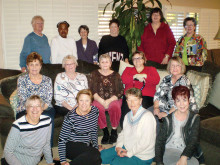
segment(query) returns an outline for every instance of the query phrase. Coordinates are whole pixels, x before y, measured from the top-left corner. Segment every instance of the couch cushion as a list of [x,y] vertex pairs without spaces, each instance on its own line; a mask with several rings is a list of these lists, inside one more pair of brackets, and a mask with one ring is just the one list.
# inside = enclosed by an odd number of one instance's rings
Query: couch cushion
[[211,118],[201,121],[201,125],[200,129],[201,129],[200,133],[200,137],[201,139],[210,143],[218,147],[220,147],[220,116],[215,117]]
[[123,73],[127,66],[128,67],[134,67],[134,66],[123,61],[120,61],[120,64],[118,73],[121,75],[123,74]]
[[218,116],[220,116],[220,110],[213,105],[209,103],[206,107],[201,108],[199,112],[200,118],[200,120],[204,120],[210,118]]
[[166,71],[168,70],[162,69],[157,69],[157,71],[160,77],[160,81],[156,87],[156,91],[157,90],[162,81],[165,76],[169,75],[170,74]]
[[199,106],[199,109],[204,106],[206,105],[206,99],[210,88],[212,83],[211,82],[211,76],[209,74],[195,71],[191,70],[187,72],[187,76],[189,79],[191,83],[193,88],[195,88],[194,90],[196,91],[198,89],[198,85],[200,87],[200,91],[201,95],[200,96],[200,100],[197,98],[196,97],[198,108]]
[[218,73],[216,77],[211,90],[210,93],[208,100],[208,102],[212,104],[220,110],[220,73]]
[[16,116],[17,108],[19,100],[17,92],[17,90],[15,90],[11,95],[9,99],[12,110],[13,108],[14,114],[14,118]]
[[14,117],[14,114],[12,109],[9,103],[4,97],[4,96],[0,94],[0,114],[1,118],[5,117],[12,118]]
[[220,71],[220,66],[217,65],[209,61],[205,61],[205,62],[202,68],[202,72],[207,73],[209,73],[212,77],[212,81],[214,82],[216,76]]

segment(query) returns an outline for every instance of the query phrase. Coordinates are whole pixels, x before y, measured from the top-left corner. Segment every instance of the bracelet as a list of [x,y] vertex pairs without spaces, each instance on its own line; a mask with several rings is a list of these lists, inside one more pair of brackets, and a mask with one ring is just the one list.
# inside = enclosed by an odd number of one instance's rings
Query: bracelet
[[170,56],[169,55],[165,55],[165,58],[169,58]]

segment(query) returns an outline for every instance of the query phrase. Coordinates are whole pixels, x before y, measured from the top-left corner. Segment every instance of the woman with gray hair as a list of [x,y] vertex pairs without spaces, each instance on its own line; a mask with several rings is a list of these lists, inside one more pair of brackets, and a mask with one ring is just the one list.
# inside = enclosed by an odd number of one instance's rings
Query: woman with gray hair
[[20,63],[21,71],[24,72],[26,71],[26,59],[28,55],[32,52],[36,52],[42,56],[43,62],[44,63],[50,63],[50,58],[51,54],[50,47],[48,42],[48,38],[42,33],[44,26],[44,20],[42,16],[37,15],[33,17],[31,23],[33,28],[33,32],[32,32],[26,36],[21,53],[20,54]]
[[51,134],[52,123],[51,122],[51,118],[42,114],[44,107],[44,103],[41,98],[37,95],[33,95],[28,98],[25,104],[26,110],[26,115],[21,117],[13,123],[5,145],[4,152],[4,157],[1,161],[2,165],[37,165],[40,161],[43,153],[46,160],[49,165],[54,165],[53,161],[50,144]]
[[65,68],[65,72],[59,73],[56,77],[54,87],[54,96],[56,103],[54,107],[57,113],[64,115],[66,115],[70,110],[74,109],[77,105],[76,97],[78,92],[83,89],[87,89],[88,87],[88,83],[87,79],[85,75],[77,72],[75,71],[78,64],[75,56],[71,55],[67,55],[67,56],[63,58],[62,65],[63,68]]

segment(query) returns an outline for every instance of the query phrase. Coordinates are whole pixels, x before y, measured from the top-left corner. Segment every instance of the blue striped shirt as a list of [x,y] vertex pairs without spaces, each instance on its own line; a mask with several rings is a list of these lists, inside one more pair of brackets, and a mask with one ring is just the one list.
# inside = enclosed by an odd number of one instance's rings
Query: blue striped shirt
[[89,147],[90,143],[94,147],[98,149],[98,121],[99,111],[97,107],[91,106],[91,111],[86,115],[82,116],[77,114],[76,112],[76,108],[68,113],[65,118],[62,127],[59,138],[58,147],[59,154],[61,162],[67,161],[66,160],[66,143],[70,141],[75,142],[79,142],[86,143]]

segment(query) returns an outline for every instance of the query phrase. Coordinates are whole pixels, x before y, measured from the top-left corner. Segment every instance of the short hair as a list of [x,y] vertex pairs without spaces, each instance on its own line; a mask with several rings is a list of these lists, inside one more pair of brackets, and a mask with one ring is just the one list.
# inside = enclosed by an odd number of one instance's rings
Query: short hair
[[62,68],[66,67],[65,66],[66,61],[69,60],[73,60],[73,61],[76,65],[77,67],[78,65],[78,63],[76,57],[72,55],[68,55],[64,57],[62,61]]
[[177,63],[181,64],[181,73],[184,74],[186,70],[186,67],[182,59],[178,56],[173,56],[175,57],[172,57],[169,61],[167,65],[167,69],[168,73],[172,74],[170,72],[171,62],[174,61],[179,62]]
[[140,89],[136,88],[131,88],[127,90],[126,90],[125,94],[127,100],[128,98],[128,96],[131,95],[136,97],[140,99],[142,98],[142,93]]
[[33,25],[37,19],[41,19],[44,23],[44,20],[42,16],[38,15],[37,15],[33,17],[31,21],[32,26]]
[[152,22],[152,17],[153,13],[159,13],[161,17],[160,22],[164,22],[165,19],[163,13],[161,9],[157,7],[154,8],[150,11],[149,22],[153,23]]
[[69,29],[70,24],[69,26],[69,23],[66,21],[62,21],[58,23],[57,24],[57,28],[59,28],[59,25],[62,24],[66,24]]
[[192,21],[194,24],[195,27],[197,24],[196,19],[192,17],[188,17],[184,19],[183,23],[183,27],[185,27],[187,22],[190,21]]
[[176,100],[177,96],[184,96],[188,98],[189,101],[190,95],[190,91],[188,87],[184,86],[180,86],[182,85],[178,86],[177,86],[173,88],[172,93],[172,97],[174,101]]
[[106,53],[107,54],[104,54],[100,55],[99,60],[99,62],[103,59],[105,58],[110,60],[111,64],[112,62],[110,55]]
[[119,28],[120,24],[120,23],[118,19],[113,19],[109,21],[109,25],[110,27],[112,23],[118,24],[117,25]]
[[43,108],[45,104],[41,98],[41,97],[37,95],[33,95],[31,96],[26,100],[25,105],[26,110],[29,105],[30,107],[30,103],[33,101],[38,100],[40,101],[41,108]]
[[81,29],[83,29],[87,31],[87,33],[89,33],[89,29],[87,25],[81,25],[78,29],[78,33],[80,34]]
[[90,89],[82,89],[84,90],[80,90],[77,94],[76,98],[77,102],[78,103],[80,95],[84,94],[89,96],[92,103],[93,101],[93,95]]
[[41,66],[43,65],[43,60],[41,55],[36,52],[34,52],[30,53],[27,57],[26,61],[26,65],[30,64],[29,63],[34,61],[37,60],[40,62]]
[[137,54],[141,55],[143,60],[144,60],[144,62],[145,64],[147,60],[145,55],[144,52],[136,50],[136,51],[132,53],[132,59],[133,61],[133,57]]

